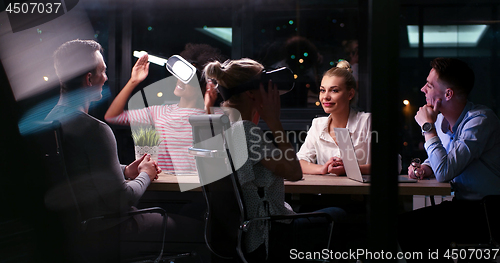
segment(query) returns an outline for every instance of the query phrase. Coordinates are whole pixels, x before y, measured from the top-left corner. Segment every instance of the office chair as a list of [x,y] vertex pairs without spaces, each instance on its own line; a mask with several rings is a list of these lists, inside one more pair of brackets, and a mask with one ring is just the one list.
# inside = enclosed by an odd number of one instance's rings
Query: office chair
[[[82,218],[81,211],[77,199],[73,190],[70,176],[67,172],[64,158],[64,154],[62,145],[63,139],[62,127],[59,121],[40,121],[32,124],[39,128],[40,131],[26,139],[33,145],[42,159],[45,166],[47,185],[53,190],[50,195],[46,195],[45,205],[53,203],[52,200],[66,200],[65,204],[58,207],[48,205],[49,209],[56,210],[61,219],[66,233],[67,241],[67,252],[65,256],[70,262],[96,262],[104,259],[104,263],[118,260],[126,262],[171,262],[177,258],[190,257],[190,253],[184,253],[173,256],[164,256],[164,251],[166,223],[167,215],[164,209],[156,207],[141,209],[124,213],[109,214],[97,216],[92,218]],[[163,217],[163,239],[159,251],[153,255],[144,255],[134,258],[129,258],[123,259],[118,256],[118,239],[98,240],[102,237],[97,233],[89,233],[87,230],[88,225],[93,223],[112,218],[127,217],[145,213],[160,213]],[[108,231],[107,233],[117,234],[118,229]],[[110,255],[108,249],[116,250]]]
[[[481,201],[481,205],[484,211],[485,215],[485,223],[487,227],[489,240],[487,242],[481,243],[465,244],[453,242],[450,245],[452,249],[474,249],[478,250],[485,249],[498,252],[500,249],[500,225],[499,227],[500,219],[500,195],[490,195],[484,197]],[[491,262],[500,262],[500,253],[493,253],[491,254],[497,254],[495,258],[484,259],[486,260],[491,260]],[[463,260],[459,258],[456,262],[463,262]]]
[[[247,218],[243,197],[237,174],[237,169],[228,145],[228,131],[231,127],[228,116],[223,114],[212,114],[210,115],[190,116],[189,121],[192,126],[193,140],[193,145],[188,151],[195,159],[202,190],[207,204],[207,209],[205,220],[205,241],[210,250],[216,257],[213,261],[223,261],[233,262],[237,260],[247,263],[248,261],[242,248],[242,237],[255,221],[272,221],[301,218],[320,217],[326,218],[329,223],[329,237],[326,243],[329,248],[334,224],[332,217],[326,213],[304,213],[292,215],[277,215],[255,218]],[[235,132],[243,132],[239,138],[244,138],[244,130]],[[264,262],[265,258],[258,261]]]

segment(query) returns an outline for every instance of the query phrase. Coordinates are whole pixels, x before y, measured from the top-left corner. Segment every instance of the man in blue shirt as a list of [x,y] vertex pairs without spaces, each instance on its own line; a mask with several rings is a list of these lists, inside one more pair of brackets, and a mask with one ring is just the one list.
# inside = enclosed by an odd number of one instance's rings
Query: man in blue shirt
[[408,174],[410,178],[423,178],[435,176],[439,182],[450,182],[455,194],[453,201],[417,210],[401,215],[399,219],[398,233],[400,246],[405,251],[423,251],[424,259],[429,256],[429,248],[433,253],[437,249],[444,262],[452,258],[442,257],[452,242],[462,242],[469,243],[479,241],[487,242],[486,218],[479,202],[483,197],[490,195],[500,195],[500,122],[494,112],[488,108],[468,101],[468,96],[474,84],[474,73],[464,61],[448,58],[436,58],[431,63],[432,68],[427,78],[427,82],[421,90],[425,93],[427,104],[421,107],[414,118],[420,126],[425,140],[424,146],[429,158],[419,167],[408,166]]

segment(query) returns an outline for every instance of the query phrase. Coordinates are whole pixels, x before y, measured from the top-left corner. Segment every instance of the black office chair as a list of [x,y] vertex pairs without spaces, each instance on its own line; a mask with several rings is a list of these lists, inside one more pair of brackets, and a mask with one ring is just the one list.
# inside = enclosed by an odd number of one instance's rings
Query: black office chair
[[[500,262],[500,253],[498,253],[500,246],[499,239],[500,241],[500,195],[490,195],[484,197],[481,201],[481,205],[483,209],[485,217],[485,222],[488,232],[488,239],[481,243],[462,243],[452,242],[449,246],[453,249],[457,249],[457,251],[468,251],[467,255],[465,256],[457,254],[458,258],[456,262],[467,262],[469,261],[474,262],[478,261],[483,262]],[[475,251],[477,250],[487,250],[492,253],[490,255],[487,259],[485,254],[481,253],[471,255],[471,251]],[[494,254],[497,257],[493,258]]]
[[[223,114],[211,115],[191,116],[189,119],[193,133],[193,147],[189,147],[189,153],[195,157],[202,190],[207,203],[207,209],[205,221],[205,240],[212,253],[217,257],[212,260],[233,262],[237,260],[244,262],[248,261],[242,249],[242,239],[245,232],[251,227],[253,222],[262,220],[271,221],[289,219],[319,217],[327,218],[329,225],[328,230],[330,234],[326,243],[329,248],[334,221],[328,213],[306,213],[291,215],[276,215],[259,218],[247,218],[243,198],[234,162],[229,149],[226,133],[230,127],[229,117]],[[265,262],[264,258],[257,262]],[[242,138],[245,138],[243,133]]]
[[[63,135],[61,125],[58,121],[40,121],[32,124],[38,126],[38,132],[26,138],[44,161],[46,175],[44,179],[48,181],[47,185],[51,190],[49,195],[46,195],[45,204],[62,203],[52,201],[57,200],[65,200],[64,205],[57,206],[49,205],[49,209],[56,210],[64,225],[66,240],[65,256],[69,262],[114,262],[118,261],[127,262],[171,262],[177,258],[190,257],[190,253],[164,256],[163,251],[165,240],[166,219],[167,217],[165,210],[159,207],[155,207],[142,209],[125,213],[109,214],[83,219],[78,202],[72,187],[71,179],[66,170],[62,144],[63,140]],[[120,258],[119,251],[119,239],[100,239],[104,236],[118,237],[117,228],[111,230],[104,235],[97,233],[91,233],[87,231],[87,225],[112,218],[126,217],[145,213],[160,213],[163,217],[163,239],[160,247],[153,256],[148,250],[148,255],[139,254],[139,256],[134,258]]]

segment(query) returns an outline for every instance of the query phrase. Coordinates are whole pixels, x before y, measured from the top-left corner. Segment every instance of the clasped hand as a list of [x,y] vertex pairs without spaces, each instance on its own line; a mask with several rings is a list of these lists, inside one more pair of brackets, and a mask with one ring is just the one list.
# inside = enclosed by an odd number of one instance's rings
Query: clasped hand
[[322,173],[325,174],[330,173],[338,175],[342,175],[345,174],[345,170],[344,168],[342,159],[339,157],[331,157],[323,166]]
[[151,159],[151,156],[148,154],[144,154],[142,157],[134,161],[126,167],[124,173],[126,178],[134,179],[142,172],[146,172],[148,175],[151,181],[158,179],[158,174],[161,173],[161,169],[157,164],[155,160]]

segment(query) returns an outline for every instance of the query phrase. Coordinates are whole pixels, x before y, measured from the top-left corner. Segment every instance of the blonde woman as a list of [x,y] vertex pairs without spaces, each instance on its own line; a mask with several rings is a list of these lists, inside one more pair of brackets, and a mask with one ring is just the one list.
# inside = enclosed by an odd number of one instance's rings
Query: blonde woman
[[347,61],[341,60],[336,67],[332,68],[325,73],[321,82],[319,99],[324,110],[330,116],[326,117],[320,117],[313,119],[311,128],[309,130],[304,143],[301,147],[297,155],[300,162],[303,173],[314,174],[326,174],[331,173],[339,175],[344,175],[345,171],[336,138],[334,128],[348,128],[351,137],[362,174],[370,174],[370,158],[371,114],[358,111],[354,109],[357,87],[350,65]]
[[[284,200],[284,179],[294,181],[302,179],[302,173],[299,162],[291,144],[283,140],[276,140],[276,146],[264,137],[262,130],[252,122],[257,114],[265,121],[275,138],[283,138],[284,131],[280,119],[280,100],[277,88],[271,81],[264,83],[260,81],[264,68],[261,64],[251,59],[244,58],[237,60],[227,61],[222,64],[216,61],[208,64],[203,71],[206,79],[215,79],[218,84],[218,88],[225,101],[223,106],[235,109],[241,114],[241,120],[237,120],[230,115],[233,129],[238,130],[245,129],[246,149],[238,148],[242,143],[234,142],[236,149],[231,150],[236,154],[246,151],[248,152],[248,159],[237,172],[243,195],[247,214],[249,218],[271,215],[293,214],[295,213]],[[299,225],[321,223],[306,219],[296,219],[292,222],[272,224],[271,228],[259,221],[252,225],[245,235],[245,252],[257,258],[268,255],[272,258],[289,258],[289,248],[296,248],[291,236]],[[345,212],[338,208],[329,208],[322,211],[329,213],[336,219],[343,217]],[[316,235],[301,240],[312,244],[320,238]]]

